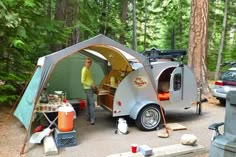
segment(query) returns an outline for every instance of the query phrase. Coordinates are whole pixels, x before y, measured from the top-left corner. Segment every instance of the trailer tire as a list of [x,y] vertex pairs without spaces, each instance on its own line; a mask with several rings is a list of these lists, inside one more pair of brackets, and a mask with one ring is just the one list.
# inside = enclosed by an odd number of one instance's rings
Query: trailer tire
[[160,109],[158,105],[152,104],[153,105],[148,105],[143,108],[139,113],[137,119],[136,118],[135,122],[138,128],[144,131],[150,131],[154,130],[160,125],[162,121],[162,117]]

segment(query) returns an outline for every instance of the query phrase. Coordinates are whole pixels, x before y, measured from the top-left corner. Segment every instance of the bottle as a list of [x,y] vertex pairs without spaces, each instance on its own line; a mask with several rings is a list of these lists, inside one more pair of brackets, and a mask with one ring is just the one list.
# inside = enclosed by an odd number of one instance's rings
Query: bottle
[[47,95],[48,97],[47,90],[45,87],[42,92],[42,94],[40,98],[40,103],[48,103],[48,98]]
[[63,102],[66,103],[67,103],[66,92],[64,92],[63,95]]
[[113,77],[110,77],[110,84],[111,86],[115,86],[115,77],[111,76]]

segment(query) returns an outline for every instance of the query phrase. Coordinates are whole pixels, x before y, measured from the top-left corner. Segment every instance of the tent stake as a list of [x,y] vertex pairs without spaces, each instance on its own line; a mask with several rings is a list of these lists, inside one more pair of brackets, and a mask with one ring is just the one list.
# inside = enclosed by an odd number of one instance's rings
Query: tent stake
[[28,132],[26,130],[24,142],[20,153],[20,156],[24,154],[25,153],[25,149],[28,137]]

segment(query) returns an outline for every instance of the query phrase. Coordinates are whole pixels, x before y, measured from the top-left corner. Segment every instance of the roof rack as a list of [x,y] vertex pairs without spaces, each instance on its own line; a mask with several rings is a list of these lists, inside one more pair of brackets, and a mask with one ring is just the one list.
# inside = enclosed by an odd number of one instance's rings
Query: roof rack
[[187,51],[185,50],[162,50],[154,48],[149,49],[151,50],[147,50],[142,53],[144,55],[150,58],[151,60],[153,59],[157,60],[155,59],[172,59],[185,56],[187,53]]

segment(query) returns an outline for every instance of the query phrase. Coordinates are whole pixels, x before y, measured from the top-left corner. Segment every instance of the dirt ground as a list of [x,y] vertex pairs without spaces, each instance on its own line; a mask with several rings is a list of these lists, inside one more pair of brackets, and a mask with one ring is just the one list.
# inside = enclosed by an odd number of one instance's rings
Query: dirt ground
[[[16,157],[20,156],[20,153],[23,147],[25,135],[26,135],[26,130],[22,124],[21,125],[20,121],[13,116],[10,116],[11,111],[12,107],[0,105],[0,150],[1,157]],[[214,98],[210,97],[208,97],[208,103],[211,104],[219,104],[219,101]]]
[[21,121],[17,120],[14,116],[10,116],[11,114],[10,115],[12,108],[11,106],[6,106],[0,105],[0,149],[1,147],[0,151],[1,157],[15,157],[20,156],[20,154],[24,141],[26,130],[20,122]]

